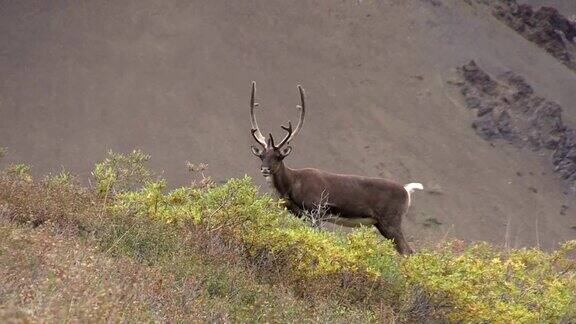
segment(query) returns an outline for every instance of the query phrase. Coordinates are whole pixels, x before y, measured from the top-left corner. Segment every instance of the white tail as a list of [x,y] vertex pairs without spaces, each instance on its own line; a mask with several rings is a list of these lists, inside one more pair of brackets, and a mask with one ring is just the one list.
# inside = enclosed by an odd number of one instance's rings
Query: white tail
[[422,184],[420,183],[408,183],[410,184],[406,184],[404,187],[408,194],[408,206],[410,206],[411,202],[411,193],[415,191],[416,190],[423,190],[424,188]]
[[415,191],[416,190],[423,190],[424,188],[422,184],[420,183],[409,183],[404,186],[405,189],[409,194]]

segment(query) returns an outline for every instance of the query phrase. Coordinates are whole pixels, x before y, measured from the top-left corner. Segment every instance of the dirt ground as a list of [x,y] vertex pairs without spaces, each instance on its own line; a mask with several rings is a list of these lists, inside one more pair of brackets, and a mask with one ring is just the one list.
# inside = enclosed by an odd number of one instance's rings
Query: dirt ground
[[[287,163],[291,167],[317,167],[336,172],[384,177],[401,182],[422,182],[428,190],[416,193],[405,226],[411,240],[424,244],[449,236],[471,241],[482,240],[513,246],[541,246],[547,249],[562,241],[576,238],[576,205],[573,197],[565,194],[559,177],[550,171],[550,154],[512,146],[504,141],[485,141],[471,128],[475,113],[466,108],[458,88],[450,83],[458,78],[456,68],[474,59],[487,73],[497,75],[510,70],[523,76],[538,94],[563,106],[563,122],[572,128],[576,125],[575,90],[576,73],[477,6],[459,0],[315,1],[233,1],[215,0],[206,2],[139,0],[79,2],[26,0],[0,2],[0,145],[9,148],[9,162],[20,161],[30,163],[38,173],[60,170],[62,165],[87,178],[94,163],[108,150],[127,151],[138,147],[153,155],[152,166],[161,170],[173,185],[186,184],[190,179],[185,167],[185,161],[209,163],[209,174],[220,180],[249,174],[266,190],[258,171],[258,161],[251,155],[248,108],[250,81],[258,81],[261,128],[281,136],[280,122],[297,119],[297,83],[306,89],[308,101],[307,119]],[[557,1],[567,11],[574,7],[571,0]]]

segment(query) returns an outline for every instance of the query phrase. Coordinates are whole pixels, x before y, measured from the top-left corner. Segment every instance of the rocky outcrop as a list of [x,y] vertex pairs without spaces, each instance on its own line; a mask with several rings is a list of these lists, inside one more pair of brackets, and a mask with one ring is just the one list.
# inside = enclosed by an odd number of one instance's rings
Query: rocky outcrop
[[557,9],[550,7],[542,7],[536,10],[529,5],[522,4],[518,4],[516,0],[476,0],[482,3],[490,6],[494,15],[495,16],[527,39],[533,42],[544,49],[549,53],[569,67],[576,70],[576,48],[573,41],[576,37],[576,23],[559,13]]
[[529,147],[535,150],[546,150],[551,152],[551,158],[554,169],[572,188],[576,188],[576,130],[568,128],[562,121],[562,107],[558,104],[536,95],[533,88],[528,84],[524,78],[512,72],[507,72],[494,79],[480,68],[473,60],[458,69],[464,81],[461,85],[461,93],[464,97],[467,108],[476,110],[476,118],[472,123],[472,127],[478,135],[487,140],[503,139],[517,146]]

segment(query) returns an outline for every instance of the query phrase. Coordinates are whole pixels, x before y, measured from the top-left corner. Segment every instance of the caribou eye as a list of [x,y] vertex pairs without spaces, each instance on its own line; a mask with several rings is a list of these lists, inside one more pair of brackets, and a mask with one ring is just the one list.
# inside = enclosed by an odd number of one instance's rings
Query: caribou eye
[[260,157],[262,154],[262,150],[257,147],[253,146],[251,146],[251,150],[254,155],[258,157]]

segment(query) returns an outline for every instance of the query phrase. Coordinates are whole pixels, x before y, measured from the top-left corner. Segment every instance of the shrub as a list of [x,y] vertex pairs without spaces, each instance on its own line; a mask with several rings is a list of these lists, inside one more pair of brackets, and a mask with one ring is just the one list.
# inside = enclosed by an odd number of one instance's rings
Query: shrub
[[183,225],[188,223],[192,226],[201,226],[211,233],[224,232],[229,239],[242,245],[247,256],[256,262],[261,262],[264,257],[266,261],[287,266],[282,270],[284,277],[292,277],[294,282],[303,281],[314,284],[319,289],[325,289],[315,284],[324,280],[331,282],[335,280],[349,287],[354,283],[359,288],[356,293],[358,301],[374,296],[399,295],[404,281],[399,271],[398,258],[391,242],[381,240],[374,231],[365,228],[345,236],[311,227],[301,220],[288,213],[277,200],[267,195],[259,195],[258,191],[249,178],[232,179],[222,186],[199,188],[180,188],[164,194],[165,182],[148,182],[140,190],[116,194],[110,208],[116,212],[126,212],[131,211],[139,215],[151,216],[169,223],[174,223]]
[[560,250],[553,253],[546,253],[537,249],[520,249],[505,253],[497,250],[484,243],[478,243],[466,248],[461,254],[454,254],[448,246],[436,251],[421,251],[403,261],[403,270],[410,283],[420,287],[431,296],[433,301],[438,305],[437,312],[453,321],[472,321],[505,323],[516,322],[559,322],[570,319],[574,320],[576,278],[573,269],[574,261],[570,262],[566,254],[576,247],[576,241],[567,242]]
[[63,229],[79,232],[87,230],[87,217],[94,212],[95,208],[90,192],[84,188],[75,184],[71,181],[63,182],[61,176],[51,177],[45,177],[43,181],[33,181],[28,172],[28,168],[23,166],[17,168],[9,167],[6,172],[0,172],[0,203],[10,211],[6,214],[10,220],[37,226],[49,221],[58,225]]
[[96,182],[96,188],[98,193],[103,196],[107,196],[110,193],[114,194],[118,192],[123,192],[133,190],[139,187],[147,181],[152,180],[152,175],[145,165],[151,157],[140,150],[135,150],[126,155],[109,151],[106,158],[102,161],[96,164],[92,174]]

